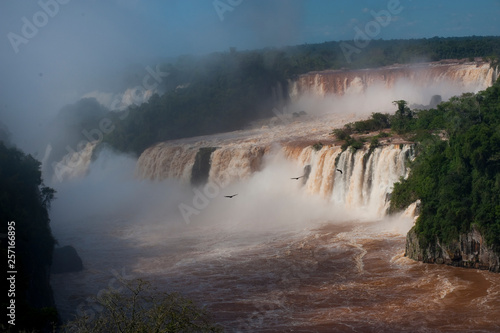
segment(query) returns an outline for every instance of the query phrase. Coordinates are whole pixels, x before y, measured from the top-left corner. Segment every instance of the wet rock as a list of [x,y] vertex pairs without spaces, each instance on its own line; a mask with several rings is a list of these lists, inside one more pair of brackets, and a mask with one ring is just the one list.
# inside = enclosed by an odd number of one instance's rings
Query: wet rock
[[409,231],[406,238],[406,245],[405,256],[412,259],[428,263],[445,264],[460,267],[473,268],[487,270],[494,272],[500,272],[500,253],[491,246],[488,246],[479,230],[474,225],[469,232],[460,235],[458,240],[453,241],[448,244],[442,244],[437,237],[434,243],[430,243],[424,248],[420,245],[425,243],[420,240],[414,228]]

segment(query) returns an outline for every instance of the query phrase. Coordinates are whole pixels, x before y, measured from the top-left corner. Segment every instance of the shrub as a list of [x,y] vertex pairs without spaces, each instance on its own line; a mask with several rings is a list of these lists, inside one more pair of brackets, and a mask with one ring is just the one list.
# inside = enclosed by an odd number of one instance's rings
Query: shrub
[[321,142],[317,142],[319,143],[316,143],[312,146],[314,150],[318,151],[322,149],[323,145]]
[[129,281],[121,281],[123,286],[121,292],[113,291],[104,294],[96,300],[103,309],[93,317],[81,315],[65,325],[64,332],[80,333],[87,332],[105,333],[112,332],[222,332],[221,328],[211,323],[205,311],[186,299],[175,293],[159,293],[150,283],[140,279]]
[[350,138],[351,130],[344,127],[345,128],[339,129],[334,129],[331,134],[335,135],[339,140],[347,140]]
[[360,149],[363,148],[364,145],[362,141],[357,140],[353,140],[350,145],[354,150]]

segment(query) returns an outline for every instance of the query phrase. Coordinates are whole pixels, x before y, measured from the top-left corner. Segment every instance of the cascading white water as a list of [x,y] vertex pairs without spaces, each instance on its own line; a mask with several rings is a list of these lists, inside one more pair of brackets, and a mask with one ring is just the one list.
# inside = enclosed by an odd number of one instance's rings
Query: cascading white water
[[[377,148],[371,152],[367,149],[361,149],[354,151],[350,148],[343,152],[339,146],[325,146],[317,152],[311,147],[304,148],[297,160],[302,166],[311,165],[311,171],[305,186],[309,193],[321,195],[333,203],[350,209],[363,208],[378,216],[384,215],[388,204],[388,195],[392,192],[393,184],[403,177],[408,176],[407,160],[413,158],[413,150],[411,144],[389,145]],[[338,165],[334,163],[338,157]]]
[[138,159],[137,163],[136,176],[142,178],[153,180],[160,180],[170,178],[176,178],[185,181],[189,181],[191,175],[191,171],[194,164],[195,158],[199,148],[198,146],[186,145],[170,145],[166,143],[161,143],[145,150]]
[[[260,168],[263,152],[268,150],[271,145],[280,142],[284,143],[298,139],[303,141],[322,140],[331,140],[327,133],[333,128],[341,127],[346,122],[344,109],[368,112],[366,108],[374,107],[370,111],[387,112],[392,100],[409,98],[409,102],[427,103],[433,94],[455,95],[467,91],[474,91],[487,88],[498,76],[498,67],[492,68],[486,62],[463,63],[453,62],[441,62],[413,65],[401,65],[365,70],[313,72],[301,75],[296,81],[290,83],[290,98],[295,100],[312,95],[314,100],[318,97],[347,95],[356,96],[356,100],[344,101],[337,99],[328,102],[328,110],[334,113],[333,121],[322,114],[322,119],[308,119],[307,123],[294,119],[286,119],[285,126],[264,131],[241,131],[233,138],[220,142],[215,135],[204,140],[193,142],[193,140],[160,143],[149,148],[139,157],[136,175],[140,178],[158,180],[169,178],[175,178],[189,181],[197,152],[200,147],[219,147],[212,156],[212,166],[208,180],[219,182],[233,181],[246,178]],[[69,154],[57,164],[60,168],[56,176],[59,181],[83,175],[87,172],[93,147],[87,146],[84,151],[76,154]],[[329,148],[316,157],[322,163],[331,164],[335,158],[336,148]],[[334,179],[327,181],[326,174],[319,194],[326,195],[332,186]],[[296,105],[314,114],[317,110],[309,110],[306,98]],[[358,202],[359,193],[350,192],[349,202]],[[312,170],[311,177],[319,180],[317,171]],[[312,188],[317,185],[307,183],[308,191],[312,193]],[[358,120],[361,116],[349,115],[352,121]],[[279,86],[275,90],[277,100],[281,90]],[[454,89],[444,89],[449,83]],[[391,90],[395,95],[383,95]],[[410,87],[400,82],[410,83]],[[312,107],[324,108],[315,104]],[[240,134],[248,138],[241,139]],[[312,151],[303,151],[307,155]],[[347,163],[348,168],[353,166]]]
[[297,80],[291,82],[290,95],[294,100],[305,94],[311,94],[317,97],[323,97],[327,95],[358,95],[364,93],[369,87],[380,86],[393,90],[403,83],[408,83],[419,89],[426,89],[430,86],[438,95],[443,84],[453,87],[455,94],[483,90],[490,86],[498,78],[497,68],[492,68],[488,62],[474,62],[470,63],[444,61],[432,63],[426,63],[411,65],[397,65],[365,70],[331,70],[307,73],[299,76]]
[[[346,331],[432,331],[445,327],[451,330],[498,331],[497,311],[499,304],[500,279],[478,270],[463,271],[437,266],[424,266],[404,258],[404,236],[412,224],[392,218],[374,220],[385,212],[388,196],[395,181],[407,173],[407,161],[413,157],[412,147],[394,136],[370,153],[368,148],[343,151],[329,134],[331,130],[358,119],[340,119],[342,115],[333,115],[334,121],[323,115],[320,119],[293,120],[285,125],[251,131],[244,131],[158,144],[146,150],[136,163],[136,177],[160,181],[171,177],[189,182],[199,148],[218,148],[211,153],[208,181],[233,182],[225,188],[210,192],[173,181],[153,184],[116,175],[116,169],[124,170],[129,163],[120,160],[103,175],[93,169],[86,180],[71,193],[66,192],[53,208],[63,216],[52,220],[60,243],[69,242],[78,249],[86,265],[84,272],[52,277],[58,306],[66,309],[65,318],[72,318],[74,312],[97,315],[101,306],[92,301],[115,282],[117,271],[129,277],[151,280],[163,291],[179,291],[202,305],[229,331]],[[192,220],[187,221],[179,216],[178,203],[191,206]],[[350,211],[368,212],[367,221],[342,211],[345,206]],[[289,178],[308,174],[306,182]],[[233,199],[223,198],[226,193],[240,193]],[[406,213],[415,215],[416,204]],[[74,198],[84,196],[84,205]]]
[[94,141],[95,142],[88,142],[83,149],[77,152],[71,152],[64,156],[62,160],[56,163],[54,161],[53,167],[54,173],[52,179],[53,182],[60,182],[71,179],[84,177],[87,174],[89,166],[91,162],[93,152],[98,142]]
[[[309,164],[310,172],[304,185],[305,191],[312,195],[319,195],[330,201],[333,205],[350,209],[361,208],[377,216],[384,216],[388,203],[387,197],[391,192],[394,183],[407,174],[407,160],[412,157],[412,148],[411,144],[397,145],[392,144],[376,148],[372,151],[366,148],[354,151],[350,148],[343,152],[339,146],[326,145],[317,151],[311,146],[299,148],[285,145],[280,149],[288,159],[303,168]],[[259,146],[252,144],[232,144],[219,147],[211,154],[209,176],[208,180],[220,184],[226,184],[249,178],[254,173],[265,167],[263,163],[264,154],[275,154],[265,146]],[[194,146],[173,146],[157,145],[144,152],[138,161],[136,174],[141,178],[160,180],[170,178],[175,178],[188,181],[197,150]],[[292,175],[282,175],[287,178]]]
[[226,184],[238,180],[247,178],[254,172],[258,171],[261,167],[263,156],[267,148],[250,144],[240,144],[222,147],[214,151],[211,156],[211,165],[208,180],[220,184]]

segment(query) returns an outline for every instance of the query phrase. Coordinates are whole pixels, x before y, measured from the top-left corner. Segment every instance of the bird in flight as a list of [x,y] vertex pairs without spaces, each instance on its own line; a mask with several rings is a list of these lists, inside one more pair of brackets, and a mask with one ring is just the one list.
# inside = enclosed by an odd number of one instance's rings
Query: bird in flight
[[339,172],[342,174],[343,174],[342,170],[338,169],[335,170]]
[[294,177],[290,179],[292,179],[297,180],[305,176],[300,176],[298,177]]
[[232,198],[237,195],[239,194],[232,194],[234,195],[231,195],[223,196],[227,198]]

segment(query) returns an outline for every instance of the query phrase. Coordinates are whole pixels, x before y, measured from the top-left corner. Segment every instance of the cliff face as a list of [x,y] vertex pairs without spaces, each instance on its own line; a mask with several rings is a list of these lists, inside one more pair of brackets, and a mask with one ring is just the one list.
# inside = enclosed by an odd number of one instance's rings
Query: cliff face
[[422,261],[426,263],[446,264],[452,266],[481,269],[496,272],[500,272],[500,254],[492,246],[488,246],[479,230],[474,227],[467,233],[460,235],[459,239],[449,244],[441,244],[437,238],[435,244],[431,244],[425,248],[421,247],[414,227],[407,233],[405,256],[415,260]]
[[473,62],[469,63],[459,62],[443,61],[439,62],[408,65],[397,65],[365,70],[329,70],[304,74],[300,75],[297,80],[292,83],[290,94],[292,98],[307,93],[311,93],[315,96],[361,94],[365,92],[367,88],[378,85],[387,89],[392,89],[400,82],[405,81],[412,84],[413,88],[432,87],[438,87],[444,84],[451,85],[464,92],[476,91],[485,89],[495,81],[498,75],[497,70],[490,67],[489,63],[481,62]]

